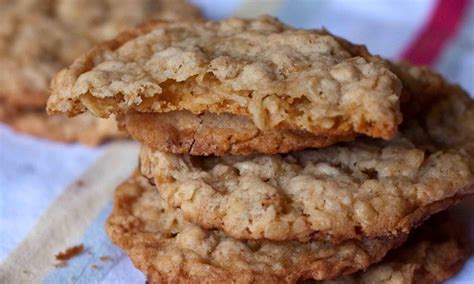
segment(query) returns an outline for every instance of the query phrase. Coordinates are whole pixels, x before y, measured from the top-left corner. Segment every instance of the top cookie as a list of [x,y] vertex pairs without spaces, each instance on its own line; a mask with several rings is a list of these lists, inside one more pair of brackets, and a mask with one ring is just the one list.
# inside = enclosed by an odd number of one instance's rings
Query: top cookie
[[[353,140],[355,135],[353,133],[349,135],[316,135],[307,131],[297,131],[289,129],[258,129],[249,117],[240,115],[208,113],[194,114],[188,111],[174,111],[166,113],[141,113],[135,111],[119,115],[117,118],[120,128],[126,131],[130,136],[154,150],[178,154],[187,154],[199,156],[215,155],[220,156],[228,154],[234,155],[271,154],[286,153],[307,148],[321,148],[338,142]],[[412,66],[406,63],[389,63],[392,71],[399,76],[403,85],[401,110],[405,119],[409,118],[429,106],[432,101],[438,97],[457,92],[456,87],[444,80],[442,76],[428,68]]]
[[373,137],[392,138],[402,117],[399,112],[399,99],[401,83],[380,58],[371,56],[364,47],[354,45],[331,35],[326,30],[302,30],[291,28],[270,17],[261,17],[253,20],[231,19],[218,22],[191,23],[187,22],[150,22],[93,49],[78,59],[68,68],[61,71],[52,82],[52,94],[48,103],[48,112],[56,113],[78,114],[88,109],[98,116],[107,118],[110,114],[130,111],[149,112],[165,112],[185,110],[195,113],[228,113],[250,117],[259,129],[279,128],[306,131],[316,135],[333,135],[346,137],[354,133],[362,133]]

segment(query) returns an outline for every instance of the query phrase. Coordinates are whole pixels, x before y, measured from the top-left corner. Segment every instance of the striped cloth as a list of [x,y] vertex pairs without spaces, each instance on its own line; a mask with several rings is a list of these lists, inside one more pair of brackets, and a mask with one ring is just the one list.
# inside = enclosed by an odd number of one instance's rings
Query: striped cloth
[[[145,283],[145,277],[133,267],[128,258],[108,240],[103,228],[105,220],[111,210],[111,197],[116,185],[128,175],[136,165],[138,146],[132,143],[116,143],[97,149],[92,149],[77,145],[63,145],[14,133],[6,127],[0,125],[0,283],[33,283],[37,282],[54,283]],[[395,59],[402,58],[418,64],[430,65],[441,71],[450,80],[460,84],[474,95],[474,2],[467,0],[440,0],[436,1],[420,0],[393,0],[389,1],[367,0],[220,0],[193,0],[209,18],[218,19],[234,15],[249,17],[264,13],[271,14],[292,25],[307,28],[324,26],[332,32],[355,42],[367,44],[371,52]],[[69,261],[66,267],[56,269],[54,255],[76,244],[85,245],[85,252]],[[461,273],[452,279],[449,283],[474,283],[474,258],[471,258]],[[469,223],[474,234],[474,220],[466,214],[474,204],[474,200],[468,200],[458,208],[459,218],[465,218]],[[100,260],[100,256],[109,256],[109,260]]]

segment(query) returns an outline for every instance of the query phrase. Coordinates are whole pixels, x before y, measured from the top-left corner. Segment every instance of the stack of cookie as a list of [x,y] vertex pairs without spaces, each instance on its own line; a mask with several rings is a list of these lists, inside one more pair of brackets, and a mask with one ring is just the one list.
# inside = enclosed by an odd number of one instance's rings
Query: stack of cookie
[[370,54],[365,47],[352,44],[323,30],[303,30],[291,28],[270,17],[261,17],[253,20],[231,19],[218,22],[149,22],[93,49],[55,76],[48,104],[48,112],[75,115],[88,110],[100,118],[116,114],[119,126],[144,145],[140,154],[140,170],[117,189],[113,213],[106,224],[110,238],[128,253],[134,263],[153,282],[294,282],[307,279],[325,280],[338,278],[342,282],[421,281],[440,281],[455,273],[469,252],[462,236],[447,228],[446,221],[432,220],[409,242],[383,260],[387,253],[404,242],[410,232],[435,213],[446,209],[474,191],[474,102],[459,88],[449,84],[433,71],[404,64],[395,64]]

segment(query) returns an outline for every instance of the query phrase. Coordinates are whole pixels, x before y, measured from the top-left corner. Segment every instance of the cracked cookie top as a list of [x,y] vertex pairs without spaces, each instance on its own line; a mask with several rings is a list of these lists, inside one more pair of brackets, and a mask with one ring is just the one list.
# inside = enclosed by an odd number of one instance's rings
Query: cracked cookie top
[[48,103],[48,112],[74,115],[89,110],[99,117],[107,117],[111,114],[131,111],[146,112],[165,112],[185,110],[195,113],[228,113],[250,117],[258,129],[289,129],[306,131],[315,135],[344,136],[360,133],[375,137],[393,138],[401,119],[399,109],[400,81],[389,69],[385,61],[370,55],[364,47],[351,44],[330,34],[324,30],[304,30],[292,28],[272,18],[264,16],[256,19],[248,20],[233,18],[217,22],[151,22],[121,35],[113,40],[98,46],[79,58],[68,68],[57,74],[51,85],[52,93]]

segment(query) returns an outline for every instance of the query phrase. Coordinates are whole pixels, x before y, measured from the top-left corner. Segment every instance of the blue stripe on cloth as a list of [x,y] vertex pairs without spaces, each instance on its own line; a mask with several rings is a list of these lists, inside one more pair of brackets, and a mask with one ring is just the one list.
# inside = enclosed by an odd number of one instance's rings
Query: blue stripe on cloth
[[[119,248],[112,244],[107,235],[104,228],[105,222],[111,211],[111,204],[108,204],[99,214],[86,231],[82,239],[78,243],[82,243],[86,250],[81,254],[71,259],[67,262],[67,266],[55,269],[48,274],[43,281],[43,283],[103,283],[107,275],[117,266],[123,266],[124,260],[127,266],[127,257]],[[145,283],[144,276],[133,267],[126,267],[127,272],[133,275],[127,275],[127,280],[115,279],[113,283],[130,283],[130,279],[135,279],[137,283]],[[99,259],[102,256],[107,256],[110,258],[104,261]]]

